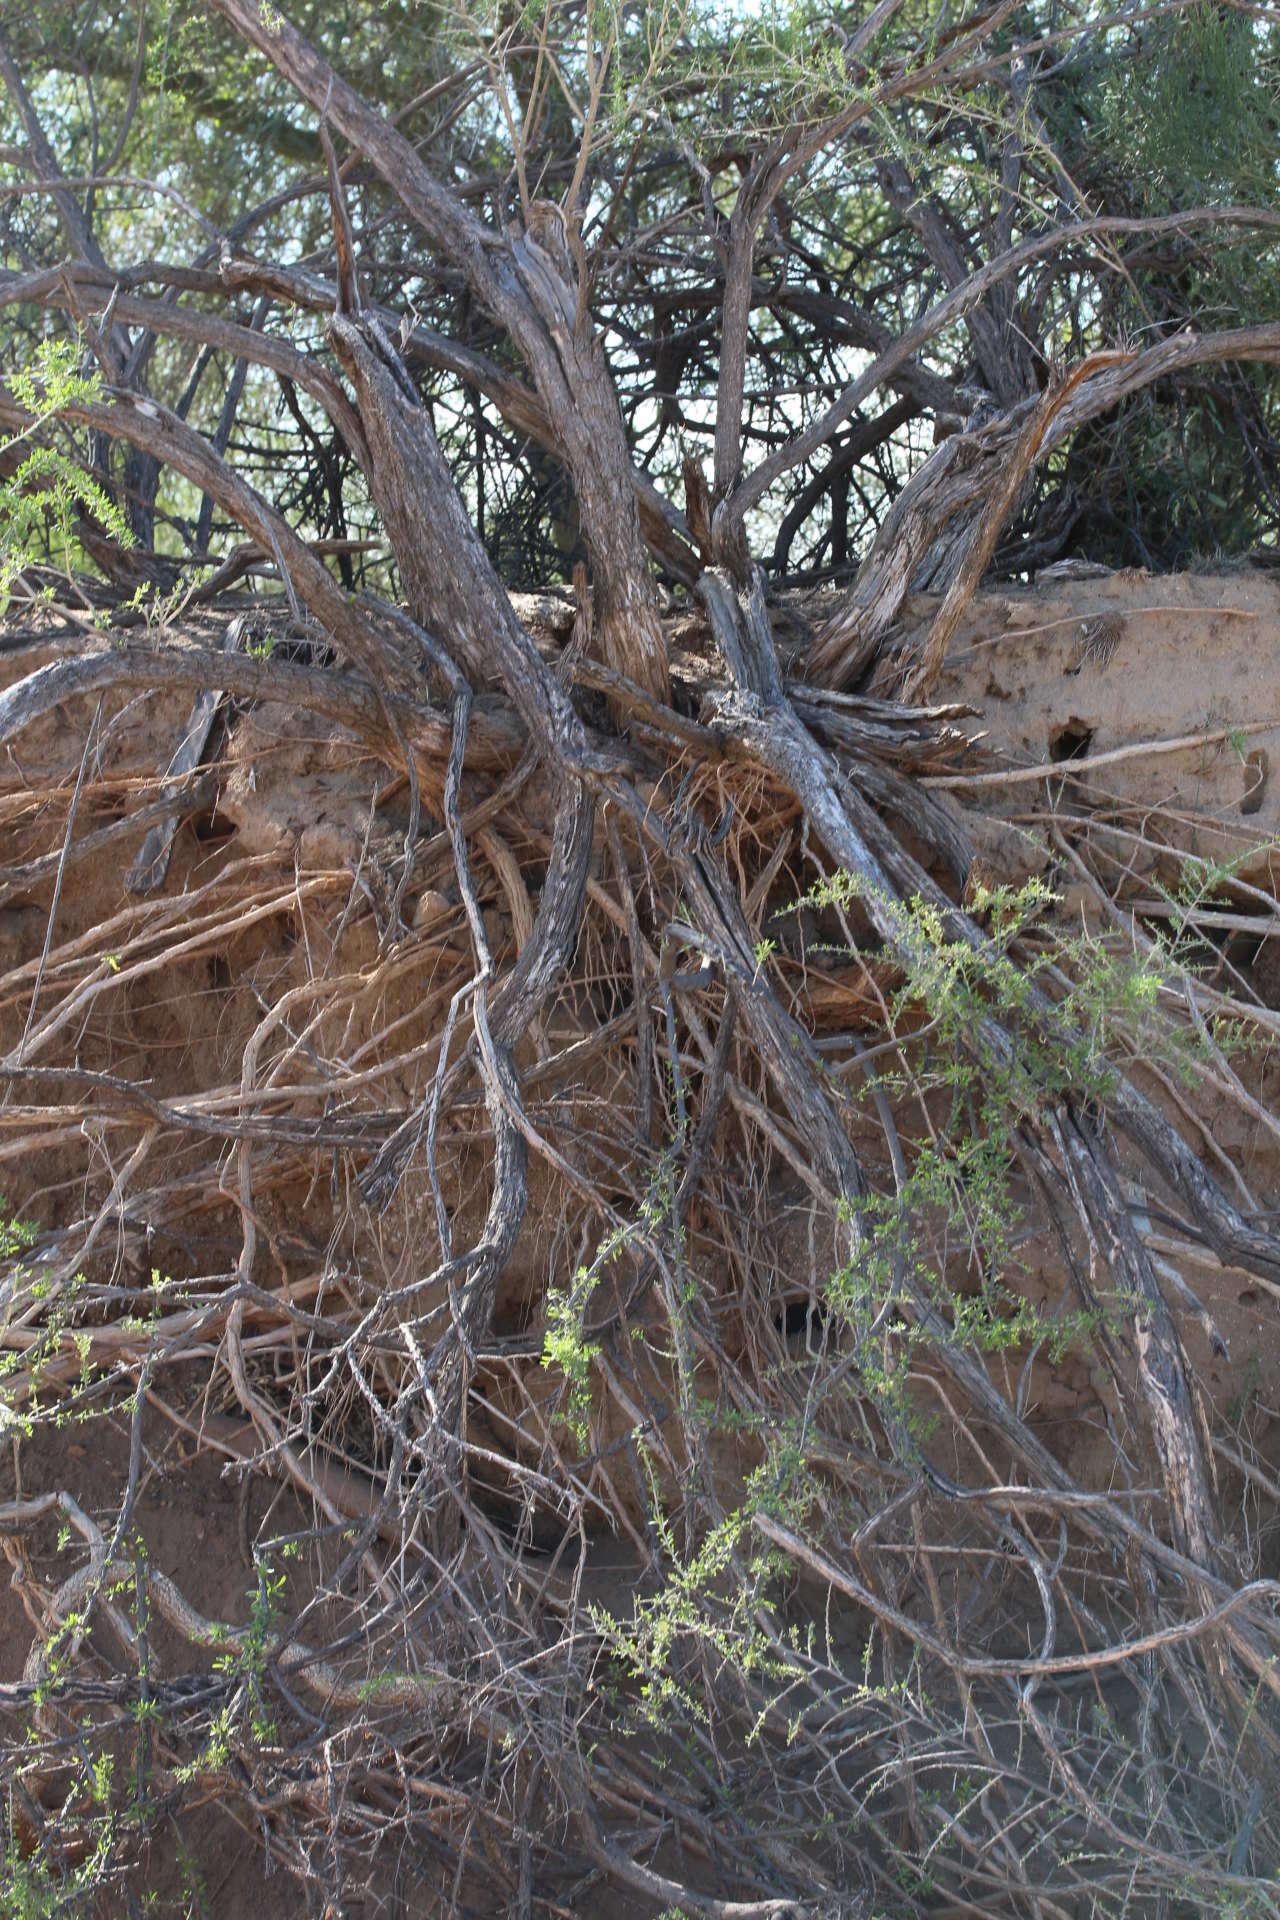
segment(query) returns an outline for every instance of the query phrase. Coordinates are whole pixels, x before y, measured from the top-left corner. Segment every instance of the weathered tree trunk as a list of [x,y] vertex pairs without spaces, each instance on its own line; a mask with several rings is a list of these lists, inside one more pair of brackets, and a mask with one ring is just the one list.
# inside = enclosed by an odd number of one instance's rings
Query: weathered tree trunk
[[255,44],[320,112],[372,163],[430,237],[466,272],[479,298],[508,330],[529,366],[540,398],[554,425],[575,485],[593,572],[597,633],[604,660],[654,697],[666,697],[667,669],[658,606],[641,534],[629,449],[600,343],[574,281],[559,215],[512,242],[491,233],[430,173],[410,143],[368,106],[278,13],[266,23],[254,0],[208,0],[245,38]]
[[899,494],[843,603],[817,632],[806,664],[811,677],[838,690],[854,686],[869,669],[894,627],[909,592],[945,593],[959,572],[972,543],[983,503],[1001,476],[1022,424],[1034,407],[1030,401],[1013,413],[972,424],[945,439]]

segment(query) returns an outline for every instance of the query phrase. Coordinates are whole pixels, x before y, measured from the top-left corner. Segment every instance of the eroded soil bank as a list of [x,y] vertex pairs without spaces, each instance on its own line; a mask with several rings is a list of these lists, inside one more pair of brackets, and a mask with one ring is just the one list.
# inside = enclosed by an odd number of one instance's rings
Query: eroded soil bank
[[[163,887],[141,895],[126,884],[146,828],[167,816],[161,782],[189,720],[190,689],[70,699],[10,741],[1,773],[0,1044],[15,1070],[0,1121],[0,1185],[60,1287],[82,1286],[100,1308],[41,1354],[41,1395],[72,1391],[79,1372],[145,1353],[147,1318],[174,1357],[154,1384],[134,1527],[157,1565],[219,1621],[250,1621],[255,1540],[305,1528],[319,1501],[334,1528],[377,1512],[381,1442],[354,1394],[309,1428],[303,1474],[282,1468],[288,1395],[308,1382],[307,1321],[339,1297],[353,1321],[413,1289],[436,1264],[436,1212],[419,1123],[451,1000],[470,965],[466,920],[440,837],[440,794],[424,787],[416,861],[401,887],[411,792],[339,724],[284,702],[236,697],[219,711],[195,800],[183,799]],[[1250,1009],[1249,1047],[1232,1060],[1232,1080],[1181,1081],[1156,1060],[1132,1071],[1249,1214],[1280,1208],[1280,1131],[1273,1040],[1280,1028],[1280,582],[1269,573],[1154,577],[1131,573],[1059,578],[981,594],[955,638],[935,700],[956,709],[948,751],[918,776],[974,844],[973,885],[1043,880],[1058,896],[1049,921],[1099,940],[1134,930],[1193,944],[1205,978]],[[579,1582],[578,1599],[625,1611],[644,1563],[653,1492],[673,1495],[692,1468],[677,1419],[681,1393],[661,1299],[637,1284],[638,1260],[619,1263],[619,1340],[591,1389],[586,1511],[600,1523],[566,1554],[540,1478],[552,1451],[572,1476],[561,1379],[542,1365],[545,1296],[592,1256],[602,1225],[544,1159],[533,1157],[528,1211],[470,1382],[473,1494],[497,1531],[552,1559],[544,1578]],[[686,1223],[686,1256],[722,1350],[754,1377],[801,1373],[824,1324],[823,1291],[843,1256],[813,1184],[757,1080],[736,1080]],[[1224,1265],[1166,1223],[1158,1197],[1136,1183],[1127,1197],[1149,1248],[1193,1289],[1170,1299],[1204,1401],[1226,1530],[1268,1575],[1280,1571],[1280,1289]],[[624,1006],[634,959],[602,835],[588,883],[596,906],[570,981],[516,1049],[531,1124],[607,1162],[630,1139],[654,1149],[659,1122],[639,1117]],[[876,953],[833,952],[826,929],[789,911],[807,885],[802,820],[766,809],[738,863],[742,902],[804,1026],[832,1049],[850,1031],[874,1045],[895,980]],[[1128,1433],[1115,1383],[1088,1353],[1014,1349],[987,1362],[1031,1428],[1084,1489],[1108,1489]],[[553,808],[535,775],[477,827],[484,926],[500,970],[529,938]],[[5,1450],[0,1500],[66,1486],[109,1533],[127,1468],[129,1417],[122,1404],[96,1424],[43,1427]],[[0,1682],[20,1679],[68,1564],[56,1515],[4,1545],[15,1578],[0,1590]],[[438,1145],[439,1182],[458,1246],[481,1234],[492,1142],[482,1100],[463,1088]],[[230,1855],[231,1815],[209,1811],[184,1837],[217,1914],[293,1910],[294,1882]],[[1008,1282],[1044,1311],[1068,1301],[1072,1281],[1051,1233],[1028,1226]],[[240,1332],[252,1418],[223,1365],[222,1329],[201,1320],[220,1275],[249,1286]],[[764,1451],[751,1421],[724,1421],[707,1444],[721,1499],[743,1485]],[[56,629],[8,633],[0,666],[7,686],[89,643]],[[711,665],[705,632],[682,617],[675,664],[691,710]],[[520,606],[548,652],[561,648],[571,614],[549,597]],[[290,1575],[302,1605],[333,1568],[327,1547]],[[398,1141],[389,1196],[372,1205],[361,1178]],[[156,1842],[153,1884],[179,1901],[183,1867]],[[954,1409],[926,1368],[915,1389],[936,1416]],[[185,640],[220,645],[225,616],[185,628]],[[961,1482],[978,1469],[958,1438],[947,1468]],[[720,776],[690,748],[689,765],[707,797]],[[714,1360],[699,1353],[697,1390],[715,1399]],[[447,1314],[448,1289],[439,1283],[414,1308]],[[850,1122],[877,1170],[874,1124]],[[643,1473],[630,1436],[648,1434]]]

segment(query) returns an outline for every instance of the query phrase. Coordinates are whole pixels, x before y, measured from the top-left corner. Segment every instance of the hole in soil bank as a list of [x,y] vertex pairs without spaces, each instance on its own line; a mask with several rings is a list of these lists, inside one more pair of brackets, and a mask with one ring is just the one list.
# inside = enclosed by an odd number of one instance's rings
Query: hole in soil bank
[[191,817],[190,824],[197,840],[202,844],[221,843],[233,837],[237,830],[235,823],[227,817],[216,812]]
[[826,1313],[806,1298],[788,1302],[780,1314],[775,1316],[775,1325],[789,1345],[800,1343],[815,1353],[825,1344]]
[[1051,761],[1058,764],[1083,758],[1088,754],[1093,738],[1093,729],[1077,718],[1073,717],[1051,735],[1049,741],[1049,756]]
[[1264,749],[1258,749],[1248,754],[1243,763],[1244,795],[1239,806],[1241,815],[1248,816],[1261,811],[1265,797],[1269,771],[1268,755]]

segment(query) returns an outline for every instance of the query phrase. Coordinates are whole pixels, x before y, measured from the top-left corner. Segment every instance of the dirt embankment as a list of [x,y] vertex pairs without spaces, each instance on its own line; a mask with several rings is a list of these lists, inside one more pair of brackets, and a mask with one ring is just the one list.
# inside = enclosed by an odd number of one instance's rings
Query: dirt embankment
[[[1203,1078],[1191,1089],[1149,1068],[1147,1083],[1211,1166],[1251,1206],[1264,1211],[1280,1203],[1280,1078],[1274,1048],[1280,1029],[1280,685],[1280,577],[1243,568],[1230,573],[1152,577],[1139,570],[1053,579],[981,595],[954,641],[935,697],[972,703],[980,716],[969,724],[993,764],[941,788],[964,810],[987,877],[1014,884],[1034,874],[1056,887],[1062,921],[1093,933],[1133,928],[1181,942],[1210,980],[1257,1009],[1251,1049],[1235,1066],[1248,1100]],[[1280,1403],[1269,1384],[1280,1377],[1280,1325],[1275,1300],[1254,1276],[1233,1273],[1155,1225],[1150,1244],[1182,1268],[1227,1345],[1224,1356],[1185,1304],[1179,1321],[1200,1381],[1226,1425],[1244,1418],[1274,1485],[1280,1460]],[[1089,882],[1063,856],[1063,838],[1088,851]],[[1229,1439],[1218,1448],[1218,1464],[1238,1495],[1231,1448]],[[1045,1384],[1046,1401],[1063,1403],[1064,1381]],[[923,624],[932,608],[922,603],[912,610]]]
[[[256,1079],[261,1113],[283,1112],[310,1059],[347,1058],[354,1105],[408,1114],[423,1097],[422,1059],[443,1019],[467,933],[443,860],[420,863],[401,906],[405,937],[389,938],[387,917],[407,820],[408,795],[343,728],[281,703],[231,703],[211,741],[218,767],[206,802],[178,831],[164,892],[141,902],[124,885],[141,836],[129,821],[140,794],[149,797],[188,721],[189,692],[146,693],[77,701],[38,721],[9,746],[2,806],[9,854],[0,926],[0,1013],[6,1049],[30,1026],[26,1058],[137,1081],[155,1099],[218,1112]],[[955,638],[935,698],[974,709],[963,725],[979,749],[970,769],[925,779],[956,808],[986,879],[1014,884],[1036,874],[1061,894],[1061,915],[1093,931],[1135,911],[1151,933],[1174,925],[1177,878],[1187,854],[1232,867],[1196,924],[1222,980],[1272,1010],[1280,1005],[1280,944],[1272,905],[1280,873],[1280,581],[1264,572],[1153,578],[1134,572],[1053,579],[981,594]],[[204,1143],[185,1139],[162,1167],[143,1164],[123,1218],[99,1215],[103,1166],[87,1173],[79,1114],[45,1109],[33,1135],[15,1087],[0,1142],[0,1177],[12,1203],[50,1229],[89,1240],[89,1260],[108,1273],[207,1272],[236,1257],[241,1237],[229,1170],[213,1171]],[[373,1287],[404,1283],[432,1214],[426,1177],[415,1171],[373,1228],[353,1229],[347,1173],[320,1181],[299,1157],[268,1170],[256,1189],[259,1267],[313,1293],[336,1237]],[[1254,1116],[1215,1090],[1154,1089],[1261,1208],[1280,1191],[1280,1139],[1268,1119],[1274,1087],[1266,1044],[1240,1068],[1262,1111]],[[540,1300],[555,1262],[574,1258],[556,1209],[541,1205],[535,1166],[532,1207],[496,1316],[513,1358],[495,1381],[495,1400],[527,1422],[530,1381],[510,1382],[538,1348]],[[1216,1399],[1230,1403],[1245,1373],[1277,1360],[1270,1304],[1246,1280],[1212,1305],[1232,1357],[1224,1363],[1192,1322],[1188,1334]],[[775,1230],[759,1235],[759,1272],[733,1278],[764,1295],[793,1294],[814,1260],[811,1196],[780,1166]],[[497,954],[511,958],[532,912],[518,871],[530,848],[505,849],[497,819],[480,885]],[[823,1027],[875,1018],[859,974],[819,955],[804,979],[812,1014]],[[528,1044],[527,1070],[576,1043],[587,1049],[604,1010],[568,994]],[[462,1237],[482,1219],[484,1151],[467,1150],[465,1126],[446,1153]],[[574,1083],[580,1121],[629,1098],[625,1073],[600,1049]],[[94,726],[48,953],[40,968],[57,861],[49,816],[64,820]],[[76,638],[10,647],[2,662],[6,685],[84,643]],[[1077,838],[1087,820],[1091,863],[1114,904],[1076,877],[1054,838],[1064,817]],[[218,645],[226,620],[203,618],[185,636]],[[267,1042],[258,1030],[284,994],[294,999]],[[525,602],[550,643],[554,602]],[[917,600],[908,622],[923,628],[934,606]],[[261,1064],[245,1068],[250,1042],[263,1050]],[[1044,1285],[1062,1284],[1047,1255]],[[785,902],[785,872],[769,897]]]
[[[149,1278],[225,1274],[248,1256],[247,1278],[303,1313],[336,1286],[357,1314],[428,1268],[434,1201],[419,1155],[382,1212],[365,1204],[349,1157],[290,1145],[289,1115],[319,1116],[305,1089],[337,1073],[346,1117],[365,1126],[366,1160],[419,1113],[467,939],[445,848],[419,859],[392,921],[410,794],[342,728],[280,703],[224,709],[207,794],[176,835],[164,891],[140,900],[124,884],[142,835],[134,820],[186,728],[190,692],[82,698],[37,722],[9,745],[0,792],[6,850],[0,911],[0,1047],[27,1066],[55,1070],[55,1090],[17,1075],[0,1123],[0,1186],[17,1212],[37,1222],[52,1260],[73,1262],[93,1286],[146,1292]],[[1280,583],[1245,571],[1221,576],[1065,578],[981,595],[955,639],[936,698],[972,708],[970,763],[926,779],[957,811],[988,881],[1049,880],[1064,920],[1098,935],[1131,926],[1196,942],[1204,969],[1257,1009],[1237,1087],[1179,1086],[1153,1065],[1146,1084],[1252,1210],[1280,1207],[1280,1100],[1272,1044],[1280,1029]],[[714,1208],[693,1207],[690,1256],[717,1299],[724,1339],[772,1341],[760,1364],[782,1364],[836,1256],[799,1168],[737,1164],[728,1151],[715,1176],[744,1226],[729,1256],[719,1247]],[[1280,1478],[1280,1319],[1263,1287],[1176,1243],[1152,1212],[1148,1244],[1183,1267],[1204,1311],[1176,1302],[1190,1356],[1218,1419],[1218,1464],[1228,1496]],[[553,1381],[539,1368],[543,1295],[589,1252],[591,1223],[535,1164],[529,1214],[497,1302],[492,1349],[479,1357],[473,1430],[489,1451],[535,1465],[547,1443]],[[205,1594],[210,1613],[245,1620],[252,1569],[232,1446],[225,1477],[181,1424],[157,1414],[137,1521],[159,1566]],[[576,982],[521,1046],[531,1113],[582,1141],[633,1122],[630,1070],[598,1040],[627,929],[610,927],[619,950],[588,955]],[[1113,1458],[1118,1410],[1105,1377],[1071,1357],[1034,1363],[1023,1399],[1028,1420],[1086,1483]],[[659,1475],[683,1470],[678,1446],[663,1460],[661,1410],[676,1390],[641,1303],[627,1332],[630,1370],[600,1410],[606,1462],[598,1491],[641,1532],[646,1498],[625,1451],[632,1416],[655,1419]],[[498,964],[509,963],[528,931],[538,859],[537,796],[528,792],[514,844],[500,810],[483,830],[482,904]],[[0,1593],[0,1679],[19,1675],[58,1566],[54,1526],[9,1549],[18,1583]],[[463,1097],[439,1165],[460,1245],[478,1234],[487,1202],[483,1110]],[[794,963],[825,1029],[875,1024],[866,972],[800,953]],[[75,1483],[110,1525],[112,1471],[92,1472],[77,1438],[44,1432],[21,1454],[25,1485]],[[358,1513],[372,1483],[350,1437],[314,1435],[325,1486]],[[247,1213],[236,1144],[211,1144],[200,1122],[234,1110],[259,1125]],[[143,1087],[166,1145],[117,1127],[109,1088],[92,1074]],[[1068,1282],[1048,1241],[1023,1246],[1023,1284],[1037,1305],[1061,1301]],[[247,1345],[264,1398],[282,1356],[273,1323],[248,1312]],[[13,643],[0,659],[7,685],[82,642]],[[170,1411],[247,1422],[225,1383],[218,1403],[183,1405],[177,1376]],[[498,1516],[519,1517],[513,1486],[498,1471],[488,1492]],[[747,1440],[724,1442],[723,1471],[745,1473],[757,1456]],[[1221,869],[1189,890],[1188,855]],[[187,635],[215,645],[224,623],[206,621]],[[740,1329],[744,1299],[760,1307],[754,1334]],[[770,883],[769,903],[786,904],[786,871]],[[439,827],[424,792],[423,842]],[[112,1335],[104,1324],[92,1354],[106,1359]],[[607,1598],[612,1560],[594,1570]],[[193,1382],[209,1352],[188,1355]]]

